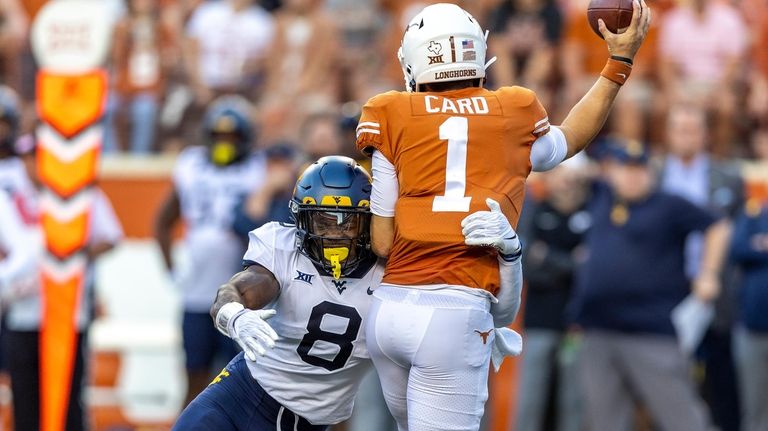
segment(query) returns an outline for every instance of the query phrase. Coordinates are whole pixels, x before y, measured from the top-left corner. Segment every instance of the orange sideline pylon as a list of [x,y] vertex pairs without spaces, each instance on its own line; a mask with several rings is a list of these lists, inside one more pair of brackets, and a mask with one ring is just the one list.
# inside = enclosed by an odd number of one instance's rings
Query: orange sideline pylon
[[46,241],[47,256],[42,265],[43,314],[40,339],[41,431],[62,431],[66,422],[77,337],[77,319],[87,266],[86,252],[92,195],[91,191],[96,175],[103,126],[97,124],[102,115],[107,88],[105,72],[99,70],[79,75],[59,75],[42,69],[38,75],[38,111],[43,123],[38,129],[37,169],[45,190],[41,207],[41,223]]

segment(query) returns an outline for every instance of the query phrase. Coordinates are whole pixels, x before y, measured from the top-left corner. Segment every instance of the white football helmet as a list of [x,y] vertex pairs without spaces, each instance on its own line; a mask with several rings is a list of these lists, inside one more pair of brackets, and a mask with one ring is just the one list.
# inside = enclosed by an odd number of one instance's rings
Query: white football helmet
[[410,21],[405,31],[398,54],[404,76],[407,91],[417,91],[419,84],[481,78],[485,78],[486,37],[479,24],[471,14],[454,4],[441,3],[427,6]]

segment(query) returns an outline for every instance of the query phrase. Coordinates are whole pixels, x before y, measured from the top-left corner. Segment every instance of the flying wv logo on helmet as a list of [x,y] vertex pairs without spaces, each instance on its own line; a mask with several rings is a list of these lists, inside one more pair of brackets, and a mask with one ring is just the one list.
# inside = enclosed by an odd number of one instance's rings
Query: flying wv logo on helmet
[[307,168],[297,182],[290,204],[291,211],[296,225],[298,249],[305,256],[322,272],[332,276],[337,289],[341,293],[345,288],[345,282],[336,282],[342,277],[351,275],[363,261],[369,261],[372,257],[369,240],[371,176],[351,158],[339,156],[327,156],[320,159]]
[[483,31],[477,21],[467,12],[454,4],[435,4],[428,7],[411,20],[406,28],[398,54],[404,76],[407,91],[418,91],[421,84],[469,79],[484,79],[486,69],[496,60],[495,56],[486,63],[487,33]]

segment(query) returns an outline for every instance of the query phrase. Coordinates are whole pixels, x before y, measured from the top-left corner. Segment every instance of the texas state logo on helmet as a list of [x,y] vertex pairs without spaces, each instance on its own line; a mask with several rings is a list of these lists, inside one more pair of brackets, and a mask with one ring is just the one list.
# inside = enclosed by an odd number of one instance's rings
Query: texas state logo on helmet
[[213,101],[207,110],[203,122],[203,133],[206,147],[208,147],[210,159],[215,165],[226,166],[240,161],[250,152],[255,134],[253,125],[250,118],[251,107],[247,100],[240,96],[228,95],[219,98]]
[[404,34],[398,55],[403,71],[407,91],[417,91],[419,84],[481,78],[485,77],[486,37],[478,22],[468,12],[453,4],[440,3],[426,7],[409,22]]
[[371,175],[351,158],[340,156],[328,156],[321,158],[306,169],[297,181],[290,204],[297,229],[297,245],[300,252],[306,256],[323,271],[337,279],[352,273],[362,261],[370,258],[371,254],[369,239]]

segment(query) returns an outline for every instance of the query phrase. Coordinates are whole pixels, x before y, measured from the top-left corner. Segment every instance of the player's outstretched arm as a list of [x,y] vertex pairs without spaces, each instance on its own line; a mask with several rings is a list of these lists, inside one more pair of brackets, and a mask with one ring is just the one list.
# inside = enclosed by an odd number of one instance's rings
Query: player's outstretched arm
[[646,4],[645,0],[633,0],[633,17],[630,25],[624,33],[616,34],[609,31],[602,20],[599,21],[599,29],[607,44],[611,58],[597,81],[582,99],[572,108],[560,127],[566,139],[568,147],[568,158],[585,148],[599,132],[607,118],[616,96],[622,84],[628,77],[631,70],[631,63],[647,34],[651,17],[650,10]]
[[245,352],[246,357],[252,361],[256,361],[257,356],[263,356],[268,348],[272,348],[278,336],[266,321],[275,315],[275,310],[268,310],[262,309],[278,297],[279,291],[279,284],[273,274],[264,267],[257,265],[252,265],[236,274],[226,283],[220,287],[210,313],[217,329],[237,342]]

